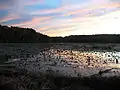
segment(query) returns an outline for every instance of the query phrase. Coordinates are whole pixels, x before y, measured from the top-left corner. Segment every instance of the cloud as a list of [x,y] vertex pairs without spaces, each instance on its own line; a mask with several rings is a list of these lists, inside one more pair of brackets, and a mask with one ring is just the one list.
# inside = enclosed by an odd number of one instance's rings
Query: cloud
[[61,0],[63,6],[66,5],[74,5],[79,4],[90,3],[91,0]]
[[27,18],[23,17],[21,18],[20,16],[20,18],[12,19],[11,20],[2,22],[2,24],[6,24],[9,25],[14,24],[18,24],[22,22],[30,21],[32,19],[29,17],[25,17]]
[[0,0],[0,3],[3,4],[10,4],[15,2],[17,0]]
[[[106,4],[99,5],[95,5],[91,6],[93,5],[89,6],[88,6],[82,9],[72,10],[66,13],[66,15],[72,15],[81,13],[85,13],[86,15],[86,11],[88,14],[90,11],[91,15],[92,13],[93,12],[93,15],[95,13],[96,13],[96,16],[98,12],[99,13],[102,11],[109,11],[110,10],[111,12],[111,9],[118,8],[120,7],[120,3],[108,3]],[[95,10],[96,11],[94,12],[93,11]],[[113,9],[113,11],[114,11],[114,10]]]
[[66,29],[70,27],[75,27],[77,25],[73,24],[60,24],[59,26],[57,25],[50,25],[38,28],[37,29],[37,30],[45,32],[52,30],[62,29]]
[[[70,34],[74,35],[87,34],[104,34],[102,33],[111,34],[115,34],[120,33],[119,29],[120,29],[119,25],[120,21],[120,11],[116,11],[114,12],[108,13],[104,15],[97,17],[77,18],[72,19],[67,21],[58,20],[58,22],[53,22],[55,23],[51,24],[48,26],[42,28],[42,27],[36,30],[38,30],[38,31],[51,36],[61,36],[72,35]],[[59,24],[56,23],[60,22],[59,23]],[[57,27],[58,25],[58,29]],[[65,24],[62,24],[63,23]]]
[[[44,14],[42,15],[47,14],[58,13],[62,13],[63,15],[61,16],[67,16],[76,15],[78,14],[91,16],[92,14],[93,16],[97,15],[95,16],[99,15],[97,16],[102,15],[105,13],[109,13],[110,10],[110,13],[113,9],[113,12],[116,8],[120,8],[120,3],[112,3],[108,1],[110,0],[91,0],[91,4],[89,3],[76,4],[74,5],[75,4],[71,5],[64,5],[58,8],[53,9],[39,10],[35,11],[30,13],[30,15],[40,15]],[[99,4],[98,1],[102,2]]]
[[0,0],[0,9],[8,9],[13,7],[17,2],[16,0]]
[[70,27],[72,28],[60,28],[53,30],[43,31],[45,32],[39,31],[42,32],[44,34],[46,34],[50,36],[65,36],[70,35],[73,31],[75,27]]
[[17,19],[21,17],[20,16],[13,14],[8,14],[7,16],[0,18],[0,23],[5,22],[11,20]]
[[40,24],[40,23],[44,23],[43,22],[50,19],[51,18],[53,17],[34,17],[36,18],[32,18],[32,20],[19,23],[20,24],[11,24],[11,26],[15,26],[24,27],[29,27],[27,26],[32,27],[33,27]]
[[[61,35],[63,36],[69,34],[85,34],[98,33],[97,29],[105,33],[104,29],[110,29],[108,26],[108,24],[113,25],[112,24],[118,28],[114,23],[118,23],[119,21],[115,19],[111,19],[116,15],[118,14],[119,16],[120,7],[120,0],[70,0],[53,0],[51,3],[51,0],[1,0],[0,3],[0,9],[8,11],[7,16],[5,13],[5,16],[1,15],[0,22],[2,24],[4,24],[23,27],[30,27],[36,29],[36,30],[45,34],[51,35]],[[118,19],[120,17],[118,16],[117,16]],[[111,26],[112,29],[114,28]],[[112,33],[114,31],[111,31],[111,32]]]
[[117,3],[120,3],[120,0],[109,0],[109,1]]

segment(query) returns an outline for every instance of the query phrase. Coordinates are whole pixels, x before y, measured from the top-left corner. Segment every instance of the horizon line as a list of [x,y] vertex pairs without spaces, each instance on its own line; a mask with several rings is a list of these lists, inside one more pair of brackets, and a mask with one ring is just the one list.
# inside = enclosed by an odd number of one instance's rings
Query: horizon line
[[65,38],[63,37],[76,36],[86,36],[99,35],[120,35],[120,34],[104,34],[106,33],[102,34],[103,33],[99,34],[81,34],[77,35],[73,34],[75,35],[70,34],[72,35],[60,36],[50,36],[46,34],[41,33],[41,32],[37,32],[38,31],[36,29],[28,27],[24,27],[14,26],[4,25],[0,24],[2,26],[12,27],[25,28],[32,29],[36,31],[36,32],[41,34],[46,35],[50,37],[61,37]]

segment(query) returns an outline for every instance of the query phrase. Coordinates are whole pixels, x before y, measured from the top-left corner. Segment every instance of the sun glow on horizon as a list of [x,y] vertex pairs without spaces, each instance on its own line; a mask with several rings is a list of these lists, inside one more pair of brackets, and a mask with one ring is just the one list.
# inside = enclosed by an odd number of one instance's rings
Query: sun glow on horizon
[[[46,31],[45,35],[46,34],[48,34],[50,36],[61,36],[65,37],[63,36],[74,35],[85,35],[100,34],[120,34],[120,24],[119,26],[120,20],[120,11],[115,11],[117,12],[112,12],[102,16],[96,17],[91,17],[85,18],[87,17],[79,18],[79,22],[75,23],[77,22],[73,21],[72,24],[76,23],[77,24],[73,27],[71,27],[63,29],[62,28],[58,29],[57,28],[57,32],[55,31],[56,32]],[[85,20],[85,22],[81,22],[84,20]],[[63,31],[65,30],[66,32]]]
[[[10,26],[14,26],[26,28],[32,28],[36,30],[38,32],[45,34],[49,36],[59,36],[78,35],[97,34],[120,34],[120,25],[119,27],[120,19],[120,0],[41,0],[6,0],[9,2],[7,2],[4,0],[0,0],[0,24]],[[13,4],[12,6],[10,5]]]

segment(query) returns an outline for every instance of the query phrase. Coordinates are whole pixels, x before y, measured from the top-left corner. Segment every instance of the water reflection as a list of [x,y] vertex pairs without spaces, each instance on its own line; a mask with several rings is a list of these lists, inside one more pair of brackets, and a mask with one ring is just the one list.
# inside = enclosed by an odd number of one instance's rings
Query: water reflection
[[[100,51],[102,52],[94,51],[85,52],[87,51],[82,52],[84,51],[71,50],[55,49],[50,49],[50,52],[54,53],[54,56],[52,57],[57,57],[57,59],[63,59],[61,60],[66,61],[70,64],[71,62],[72,66],[74,64],[78,64],[84,66],[88,66],[88,65],[92,67],[100,67],[110,64],[116,64],[116,60],[117,62],[118,60],[117,65],[120,61],[119,62],[120,58],[120,52],[104,52]],[[89,63],[91,64],[88,64]]]
[[84,75],[92,75],[97,73],[101,70],[107,69],[110,68],[120,68],[120,52],[114,51],[100,50],[96,50],[88,49],[84,48],[82,51],[80,47],[78,47],[78,50],[75,46],[74,49],[72,45],[66,46],[68,45],[54,45],[51,47],[38,50],[40,51],[35,55],[30,56],[32,57],[22,58],[16,59],[11,61],[11,62],[9,63],[14,62],[16,66],[27,69],[28,70],[33,72],[34,70],[35,72],[40,71],[45,72],[51,70],[58,73],[59,72],[64,74],[73,76]]

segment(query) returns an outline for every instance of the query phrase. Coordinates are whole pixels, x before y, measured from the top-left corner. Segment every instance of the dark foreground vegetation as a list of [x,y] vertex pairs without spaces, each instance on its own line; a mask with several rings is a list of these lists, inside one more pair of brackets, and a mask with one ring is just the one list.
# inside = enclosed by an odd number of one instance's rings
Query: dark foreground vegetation
[[52,42],[81,42],[94,43],[92,42],[97,43],[120,43],[120,34],[107,34],[91,35],[74,35],[63,37],[50,37],[46,35],[44,35],[35,31],[34,29],[28,28],[13,27],[12,25],[12,27],[4,26],[0,25],[0,42],[17,42],[21,43],[22,41],[22,43],[27,42],[38,42],[36,43],[43,42],[47,43]]
[[120,85],[119,87],[120,81],[120,77],[107,77],[107,78],[99,76],[89,77],[58,77],[49,74],[40,74],[42,73],[37,74],[28,72],[26,70],[10,69],[10,65],[8,70],[4,68],[4,69],[0,70],[0,89],[3,90],[120,90]]
[[15,27],[1,26],[0,24],[0,42],[20,42],[24,43],[25,42],[48,42],[49,41],[49,37],[46,35],[41,34],[36,32],[34,29],[28,28],[23,28]]
[[[114,76],[116,77],[102,77],[101,74],[105,72],[100,72],[96,75],[95,75],[88,77],[82,77],[80,76],[76,78],[77,77],[62,77],[54,76],[49,73],[47,74],[39,73],[35,74],[35,72],[29,72],[26,70],[19,69],[13,66],[8,66],[10,65],[5,66],[5,67],[1,65],[0,68],[0,90],[120,90],[120,85],[119,87],[120,81],[120,77]],[[28,42],[37,42],[35,43],[43,42],[47,43],[56,42],[87,42],[91,43],[95,42],[102,43],[120,43],[120,35],[80,35],[76,36],[58,37],[50,37],[46,35],[40,34],[42,33],[37,33],[35,30],[27,28],[11,27],[5,26],[1,26],[0,24],[0,41],[1,43],[6,42],[4,43],[11,42],[21,43]],[[5,57],[6,61],[10,56],[6,54],[5,53]],[[24,55],[26,53],[24,52],[28,52],[22,49],[20,53],[23,52]],[[28,44],[27,47],[27,48],[31,48]],[[4,60],[4,58],[1,58],[0,56],[0,59]],[[95,45],[93,48],[97,48]],[[32,51],[35,49],[31,50]],[[14,48],[14,45],[13,46]],[[47,46],[48,48],[48,45]],[[38,48],[37,49],[38,51]],[[36,50],[35,51],[36,53]],[[19,57],[19,54],[18,55]]]

